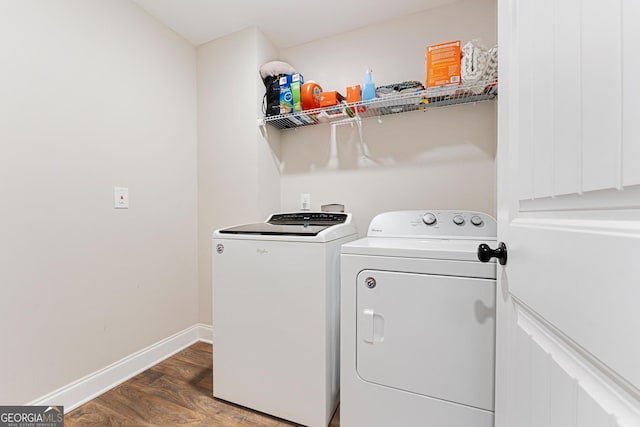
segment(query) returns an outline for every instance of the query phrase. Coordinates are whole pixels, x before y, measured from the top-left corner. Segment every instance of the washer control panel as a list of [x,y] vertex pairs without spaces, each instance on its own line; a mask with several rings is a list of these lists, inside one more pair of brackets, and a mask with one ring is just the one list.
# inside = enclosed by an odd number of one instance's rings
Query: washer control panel
[[416,210],[414,211],[395,211],[379,214],[371,221],[368,233],[368,237],[406,237],[425,238],[458,239],[496,238],[497,226],[495,219],[486,213],[473,211],[435,210]]

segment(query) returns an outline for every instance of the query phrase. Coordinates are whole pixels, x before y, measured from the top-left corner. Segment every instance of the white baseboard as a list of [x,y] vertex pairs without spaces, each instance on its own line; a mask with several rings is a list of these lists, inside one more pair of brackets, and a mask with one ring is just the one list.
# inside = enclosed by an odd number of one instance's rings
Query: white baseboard
[[212,343],[212,325],[197,324],[188,328],[128,356],[108,366],[71,383],[27,404],[28,405],[64,405],[66,413],[89,401],[187,347],[198,341]]
[[210,325],[203,324],[199,324],[195,326],[197,326],[199,330],[198,332],[199,336],[199,341],[202,341],[207,343],[212,344],[213,331],[213,327]]

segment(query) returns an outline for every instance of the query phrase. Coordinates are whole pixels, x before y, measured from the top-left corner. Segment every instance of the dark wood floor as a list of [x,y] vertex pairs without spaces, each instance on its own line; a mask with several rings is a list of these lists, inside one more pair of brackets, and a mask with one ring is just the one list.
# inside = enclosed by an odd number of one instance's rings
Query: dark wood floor
[[[195,344],[65,415],[65,427],[90,426],[197,426],[228,427],[249,426],[272,427],[297,426],[295,424],[213,398],[212,345],[200,342]],[[330,427],[339,427],[339,409],[331,421]]]

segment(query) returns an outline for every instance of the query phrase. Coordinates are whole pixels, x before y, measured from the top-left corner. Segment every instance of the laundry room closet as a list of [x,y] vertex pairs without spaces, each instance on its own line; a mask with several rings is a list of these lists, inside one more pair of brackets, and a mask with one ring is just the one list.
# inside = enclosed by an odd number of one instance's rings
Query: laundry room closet
[[425,83],[425,54],[427,46],[454,40],[478,42],[489,48],[496,45],[496,0],[442,1],[441,6],[331,37],[305,43],[290,42],[291,47],[279,49],[256,28],[249,28],[198,47],[198,130],[200,319],[206,323],[211,317],[210,299],[211,265],[209,256],[210,230],[238,224],[264,220],[271,212],[299,211],[301,194],[311,194],[311,210],[319,210],[322,204],[339,203],[352,213],[360,235],[364,235],[371,219],[380,212],[407,209],[459,209],[481,211],[495,216],[496,101],[432,108],[362,120],[362,141],[356,125],[321,124],[294,129],[278,129],[268,124],[261,128],[262,102],[265,89],[258,72],[261,65],[271,60],[281,60],[290,64],[308,80],[316,81],[327,91],[347,92],[345,87],[364,83],[366,69],[371,68],[374,83],[379,86],[414,80]]

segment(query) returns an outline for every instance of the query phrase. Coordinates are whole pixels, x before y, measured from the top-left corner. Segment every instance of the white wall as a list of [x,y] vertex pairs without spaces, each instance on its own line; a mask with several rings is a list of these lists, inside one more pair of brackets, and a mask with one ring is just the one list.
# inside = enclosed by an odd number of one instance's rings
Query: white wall
[[[199,300],[199,318],[202,323],[212,324],[211,236],[215,229],[235,224],[263,221],[267,215],[279,209],[279,173],[277,160],[274,155],[279,150],[277,133],[267,142],[260,134],[257,124],[264,87],[258,73],[261,64],[274,58],[276,50],[257,28],[250,28],[213,41],[198,48],[198,170]],[[253,106],[248,100],[255,100]]]
[[[361,157],[358,134],[354,128],[340,127],[337,132],[337,145],[331,142],[329,125],[281,132],[281,210],[299,210],[300,193],[311,193],[313,210],[326,203],[343,203],[354,214],[360,233],[364,235],[371,218],[377,213],[390,210],[435,208],[473,209],[495,214],[495,175],[496,119],[494,102],[445,108],[383,117],[381,125],[375,119],[364,121],[364,141],[373,160]],[[325,90],[337,90],[345,95],[345,86],[363,83],[365,67],[372,67],[376,86],[409,80],[425,81],[425,49],[428,45],[459,39],[464,42],[478,37],[488,46],[496,44],[496,0],[466,0],[457,3],[281,51],[281,58],[291,64],[309,80],[317,81]]]
[[[76,0],[39,1],[27,0],[0,2],[0,183],[0,340],[0,403],[24,404],[197,323],[196,148],[196,68],[195,49],[127,0],[92,1]],[[113,186],[129,187],[130,210],[113,210]]]

